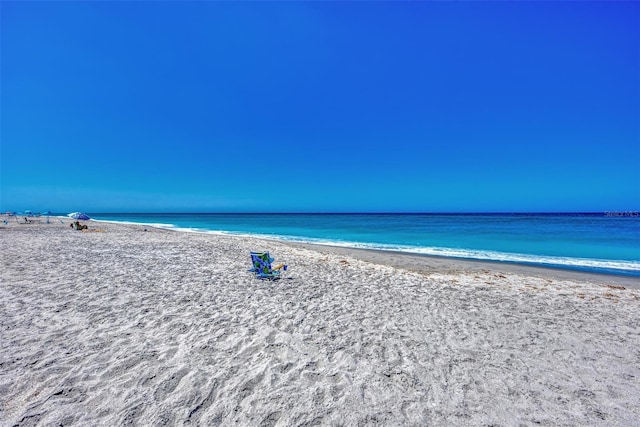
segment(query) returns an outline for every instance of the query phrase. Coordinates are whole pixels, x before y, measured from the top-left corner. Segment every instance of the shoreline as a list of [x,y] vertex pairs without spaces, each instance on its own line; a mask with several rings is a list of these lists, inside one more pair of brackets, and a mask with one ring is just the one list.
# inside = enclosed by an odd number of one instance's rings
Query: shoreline
[[361,248],[349,246],[339,246],[328,243],[319,243],[291,240],[254,234],[232,233],[220,230],[187,229],[173,226],[165,227],[152,224],[106,220],[96,220],[94,222],[141,226],[176,232],[195,233],[245,238],[251,238],[280,243],[294,247],[311,249],[315,248],[338,254],[352,254],[355,258],[375,263],[424,273],[439,269],[451,270],[452,268],[465,269],[472,271],[491,270],[528,275],[542,276],[562,280],[572,280],[611,284],[618,286],[640,289],[640,276],[627,273],[619,273],[614,270],[602,271],[592,271],[590,267],[569,267],[512,261],[504,261],[485,259],[479,259],[440,255],[433,255],[414,253],[389,249]]
[[[229,233],[224,231],[202,230],[191,230],[173,226],[169,227],[133,222],[92,219],[84,222],[90,222],[94,224],[113,224],[117,226],[133,227],[180,233],[235,237],[242,239],[247,238],[278,243],[295,248],[307,249],[316,251],[348,256],[364,261],[423,274],[467,272],[481,272],[494,271],[498,273],[509,273],[548,279],[578,281],[596,284],[604,286],[611,285],[634,289],[640,289],[640,277],[614,272],[583,271],[576,269],[559,266],[538,265],[508,261],[499,261],[435,255],[420,254],[393,250],[361,248],[345,246],[336,246],[329,244],[296,241],[258,235]],[[50,216],[50,220],[65,221],[73,221],[67,216]],[[42,219],[47,217],[41,217],[35,220],[34,224],[42,223]],[[17,225],[29,225],[19,221]]]
[[462,271],[475,272],[493,271],[499,273],[508,273],[560,280],[566,280],[586,282],[596,284],[622,286],[634,289],[640,289],[640,278],[621,274],[580,271],[569,269],[546,266],[530,265],[511,262],[471,259],[441,256],[413,254],[403,252],[384,250],[354,248],[308,243],[284,242],[285,244],[295,247],[342,255],[347,255],[360,260],[425,274]]

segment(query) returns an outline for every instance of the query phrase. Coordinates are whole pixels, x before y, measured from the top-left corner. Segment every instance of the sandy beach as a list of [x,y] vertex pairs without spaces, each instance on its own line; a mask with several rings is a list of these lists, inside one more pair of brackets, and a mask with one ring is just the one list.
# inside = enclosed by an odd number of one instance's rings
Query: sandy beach
[[[640,292],[635,279],[525,267],[286,243],[234,236],[188,233],[137,226],[87,221],[89,231],[73,231],[69,219],[41,218],[30,224],[0,224],[0,426],[181,426],[185,425],[294,426],[489,426],[638,426],[640,418]],[[250,250],[266,250],[290,267],[285,277],[275,282],[257,280],[248,270]]]

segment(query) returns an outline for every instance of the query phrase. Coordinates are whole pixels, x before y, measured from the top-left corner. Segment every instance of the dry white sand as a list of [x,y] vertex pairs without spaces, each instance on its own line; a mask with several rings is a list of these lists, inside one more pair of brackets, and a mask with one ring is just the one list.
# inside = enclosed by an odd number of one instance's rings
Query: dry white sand
[[[640,423],[640,290],[613,285],[606,276],[593,276],[591,281],[566,280],[556,276],[486,268],[461,268],[459,264],[438,261],[441,268],[404,268],[377,263],[356,252],[288,245],[249,238],[182,233],[132,226],[86,222],[107,232],[76,232],[56,220],[50,223],[1,225],[0,229],[0,426],[236,425],[250,426],[373,425],[504,425],[629,426]],[[266,250],[290,266],[287,278],[274,282],[257,280],[249,273],[249,250]]]

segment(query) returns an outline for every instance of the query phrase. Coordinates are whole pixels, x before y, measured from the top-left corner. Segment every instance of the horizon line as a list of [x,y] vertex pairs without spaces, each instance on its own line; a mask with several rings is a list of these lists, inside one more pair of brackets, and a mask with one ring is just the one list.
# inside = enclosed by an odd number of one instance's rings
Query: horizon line
[[[576,214],[609,214],[613,215],[618,214],[632,214],[640,217],[640,210],[628,209],[630,210],[576,211],[227,211],[229,212],[221,211],[113,211],[109,212],[101,211],[84,211],[85,213],[98,214],[162,214],[169,215],[192,214],[236,215],[347,215],[528,215],[532,214],[545,215]],[[11,212],[17,214],[23,214],[23,212]],[[51,215],[55,215],[60,212],[52,212]],[[41,214],[38,211],[33,214]]]

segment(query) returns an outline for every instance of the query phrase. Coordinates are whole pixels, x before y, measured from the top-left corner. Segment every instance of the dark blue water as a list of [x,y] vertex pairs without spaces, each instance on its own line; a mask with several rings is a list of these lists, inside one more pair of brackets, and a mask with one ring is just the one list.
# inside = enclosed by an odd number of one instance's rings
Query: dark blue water
[[216,232],[251,235],[287,240],[374,249],[393,250],[418,254],[456,257],[553,266],[564,268],[640,276],[640,215],[636,213],[612,214],[201,214],[97,214],[89,214],[97,220],[139,223],[187,231]]

